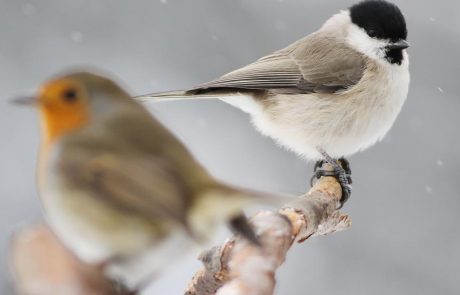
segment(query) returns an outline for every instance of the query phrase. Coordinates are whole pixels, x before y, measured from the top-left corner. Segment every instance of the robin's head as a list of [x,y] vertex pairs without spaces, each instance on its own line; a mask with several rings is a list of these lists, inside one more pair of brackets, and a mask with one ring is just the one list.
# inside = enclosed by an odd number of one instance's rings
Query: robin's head
[[41,114],[45,136],[49,140],[53,140],[58,137],[66,134],[84,126],[97,116],[97,113],[109,109],[113,106],[113,102],[119,102],[129,97],[117,84],[110,80],[101,76],[86,72],[79,72],[57,77],[44,84],[39,91],[37,96],[17,99],[16,102],[24,104],[32,104],[37,106]]

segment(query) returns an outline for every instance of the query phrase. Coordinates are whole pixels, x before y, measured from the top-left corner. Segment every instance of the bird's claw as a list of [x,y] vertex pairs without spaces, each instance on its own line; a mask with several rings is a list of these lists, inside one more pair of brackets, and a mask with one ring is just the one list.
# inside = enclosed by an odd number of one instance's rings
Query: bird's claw
[[[322,160],[316,162],[314,168],[314,173],[311,179],[311,186],[313,186],[315,180],[325,176],[335,177],[341,186],[342,190],[342,197],[340,201],[340,205],[339,209],[342,208],[346,201],[350,198],[351,194],[352,183],[351,172],[349,162],[344,158],[342,158],[337,161],[335,160],[332,161]],[[324,169],[323,166],[326,162],[332,165],[333,171]]]

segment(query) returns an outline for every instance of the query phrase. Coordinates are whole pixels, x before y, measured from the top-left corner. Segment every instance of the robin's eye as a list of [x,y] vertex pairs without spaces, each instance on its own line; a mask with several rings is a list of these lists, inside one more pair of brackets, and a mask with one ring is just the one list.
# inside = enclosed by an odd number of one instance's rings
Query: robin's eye
[[377,35],[377,34],[376,30],[371,29],[368,31],[368,35],[372,38],[376,37]]
[[71,103],[76,101],[78,97],[77,96],[77,91],[74,89],[68,89],[64,91],[62,95],[62,99],[67,102]]

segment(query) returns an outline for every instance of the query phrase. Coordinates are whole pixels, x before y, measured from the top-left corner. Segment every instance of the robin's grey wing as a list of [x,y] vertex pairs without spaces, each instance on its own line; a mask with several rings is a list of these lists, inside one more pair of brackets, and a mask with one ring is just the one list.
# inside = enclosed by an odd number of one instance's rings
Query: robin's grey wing
[[249,65],[229,73],[213,81],[197,86],[188,92],[206,92],[207,90],[227,88],[258,90],[276,90],[277,92],[296,93],[331,92],[346,89],[354,85],[361,79],[365,66],[365,58],[342,42],[338,42],[334,37],[322,36],[312,34],[275,53],[268,55]]
[[185,218],[187,206],[190,205],[190,197],[179,177],[175,173],[173,168],[160,158],[150,157],[140,158],[122,158],[115,154],[105,153],[96,154],[92,152],[86,153],[80,149],[77,156],[72,152],[73,157],[63,154],[59,157],[63,160],[57,162],[57,167],[67,183],[88,191],[88,196],[98,198],[116,210],[122,211],[127,214],[131,214],[144,217],[149,221],[162,220],[168,220],[187,226]]

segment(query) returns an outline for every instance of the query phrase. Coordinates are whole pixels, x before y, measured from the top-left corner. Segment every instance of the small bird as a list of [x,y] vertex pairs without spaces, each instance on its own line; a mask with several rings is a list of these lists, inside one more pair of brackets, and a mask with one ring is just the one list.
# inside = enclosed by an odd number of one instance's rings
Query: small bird
[[[64,244],[79,258],[84,262],[102,267],[106,275],[132,290],[142,288],[149,280],[194,243],[209,242],[217,225],[228,223],[233,230],[257,245],[257,240],[242,212],[243,207],[266,196],[252,191],[237,189],[216,181],[193,157],[183,144],[154,118],[122,88],[108,78],[88,72],[74,72],[55,77],[46,83],[36,96],[17,98],[16,103],[35,105],[39,110],[42,123],[42,142],[39,159],[38,176],[39,191],[46,218],[52,229]],[[277,196],[268,197],[273,201]]]
[[[381,0],[370,0],[360,2],[333,16],[317,31],[280,50],[261,58],[255,62],[227,74],[217,79],[188,90],[149,94],[136,97],[141,100],[212,98],[220,99],[250,114],[254,125],[261,133],[272,138],[281,145],[307,159],[320,161],[315,166],[315,178],[328,173],[320,168],[324,159],[335,167],[334,174],[341,183],[343,192],[342,205],[351,194],[351,177],[347,161],[343,158],[365,149],[382,139],[392,126],[406,99],[410,81],[406,20],[397,5]],[[343,165],[345,170],[336,162],[340,157]]]

